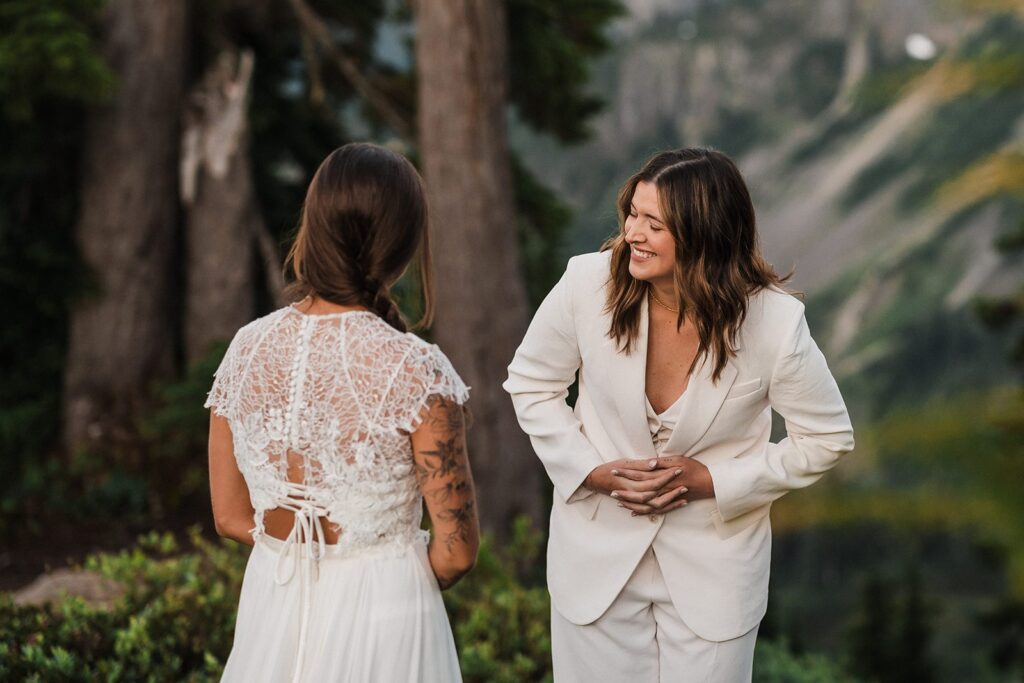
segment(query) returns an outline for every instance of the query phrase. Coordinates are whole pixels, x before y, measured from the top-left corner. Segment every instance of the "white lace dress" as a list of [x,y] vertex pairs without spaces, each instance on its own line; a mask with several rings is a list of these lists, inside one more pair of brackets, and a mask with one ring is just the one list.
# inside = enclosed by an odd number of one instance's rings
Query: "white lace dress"
[[[463,404],[469,392],[441,351],[411,334],[398,332],[373,313],[359,311],[309,316],[289,306],[248,324],[236,334],[217,373],[206,404],[228,420],[232,431],[235,457],[248,486],[255,513],[254,545],[243,580],[233,646],[222,681],[448,682],[461,680],[453,639],[440,592],[425,555],[428,533],[420,529],[423,501],[415,478],[409,433],[415,430],[430,397],[441,396]],[[295,512],[295,526],[284,542],[264,533],[263,513],[278,506]],[[337,544],[325,544],[320,516],[325,516],[340,534]]]

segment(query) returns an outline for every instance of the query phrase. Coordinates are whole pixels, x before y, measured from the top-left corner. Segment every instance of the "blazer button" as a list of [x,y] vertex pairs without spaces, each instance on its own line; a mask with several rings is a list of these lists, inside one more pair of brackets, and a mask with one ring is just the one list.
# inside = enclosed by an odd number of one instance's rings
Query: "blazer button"
[[649,515],[649,518],[652,523],[656,523],[658,521],[658,517],[656,514],[653,514]]

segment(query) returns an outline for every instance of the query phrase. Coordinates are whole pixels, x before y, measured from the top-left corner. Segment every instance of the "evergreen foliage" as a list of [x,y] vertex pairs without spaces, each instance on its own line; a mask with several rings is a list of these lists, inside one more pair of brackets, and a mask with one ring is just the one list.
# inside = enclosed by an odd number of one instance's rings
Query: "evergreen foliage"
[[543,0],[506,0],[508,16],[509,46],[510,98],[523,121],[537,130],[550,133],[563,142],[580,142],[588,136],[587,122],[603,105],[602,98],[587,91],[589,79],[588,63],[610,46],[605,30],[610,21],[624,13],[620,0],[563,0],[559,2],[547,2]]
[[100,103],[114,82],[97,51],[93,33],[103,3],[93,0],[8,0],[0,4],[0,107],[0,149],[4,149],[0,169],[0,293],[4,302],[5,325],[0,333],[0,356],[6,369],[0,388],[0,537],[5,537],[27,499],[47,476],[47,465],[40,460],[59,430],[60,391],[67,332],[67,320],[71,302],[89,286],[78,264],[72,233],[77,208],[78,170],[85,105]]
[[[50,459],[59,427],[61,386],[70,306],[90,285],[77,259],[72,231],[77,211],[78,162],[87,107],[100,102],[116,85],[96,46],[101,0],[6,1],[0,7],[6,30],[0,38],[0,143],[6,151],[0,170],[0,278],[11,324],[0,334],[0,347],[9,366],[16,369],[0,389],[0,508],[0,536],[19,524],[26,509],[66,510],[77,492],[120,490],[156,518],[173,513],[204,490],[201,455],[205,430],[200,414],[185,402],[203,399],[216,352],[196,367],[183,369],[181,381],[157,388],[160,408],[137,425],[138,437],[125,451],[74,455],[82,481]],[[353,138],[391,135],[337,67],[305,52],[291,12],[283,3],[260,16],[223,3],[200,3],[193,18],[192,78],[197,78],[224,48],[251,48],[256,62],[249,113],[250,151],[257,197],[267,226],[282,245],[290,240],[309,178],[327,152]],[[604,26],[622,11],[618,2],[558,4],[510,0],[511,103],[530,124],[568,141],[584,137],[586,119],[599,105],[599,99],[586,91],[588,61],[607,47]],[[379,26],[409,21],[407,14],[377,1],[357,4],[334,1],[313,4],[341,49],[409,121],[413,121],[414,72],[378,54]],[[555,248],[571,217],[566,205],[515,162],[513,172],[524,271],[532,304],[536,306],[562,268]],[[400,299],[412,301],[410,285],[399,286]],[[63,491],[63,501],[51,501],[47,490]],[[123,495],[103,495],[96,500],[116,503]],[[105,475],[93,469],[104,461],[110,471]]]
[[[125,594],[109,607],[90,606],[78,597],[40,607],[14,605],[9,595],[0,594],[0,679],[42,682],[83,682],[96,680],[179,681],[201,682],[218,680],[231,647],[238,597],[249,548],[231,541],[209,542],[195,526],[184,544],[168,533],[151,532],[140,537],[134,547],[115,553],[99,553],[88,558],[82,567],[123,585]],[[541,546],[539,533],[524,519],[517,520],[511,542],[499,551],[485,538],[476,570],[444,595],[454,633],[464,679],[468,683],[518,683],[551,681],[549,618],[550,603],[543,585],[523,583],[517,576],[523,565],[534,565]],[[754,680],[758,683],[855,683],[837,665],[820,656],[795,656],[785,644],[764,640],[758,644]]]
[[113,78],[96,49],[93,32],[104,4],[104,0],[5,0],[0,6],[0,23],[6,28],[0,35],[0,97],[2,116],[8,121],[28,122],[40,106],[45,107],[55,101],[66,103],[99,103],[115,84]]
[[910,571],[899,584],[876,575],[868,577],[862,589],[861,610],[850,631],[850,670],[864,679],[878,683],[903,683],[907,681],[926,683],[935,680],[934,667],[929,650],[931,631],[929,623],[931,609],[922,595],[921,579],[917,571]]

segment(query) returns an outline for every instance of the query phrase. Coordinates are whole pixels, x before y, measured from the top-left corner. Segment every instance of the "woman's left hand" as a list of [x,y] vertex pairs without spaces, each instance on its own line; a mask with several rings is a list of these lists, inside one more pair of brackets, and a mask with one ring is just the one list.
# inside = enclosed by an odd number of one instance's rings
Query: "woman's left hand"
[[708,469],[703,463],[685,456],[664,456],[657,459],[656,469],[665,469],[674,468],[682,471],[664,486],[653,499],[644,503],[637,501],[631,501],[628,492],[617,492],[620,505],[632,511],[634,515],[664,514],[670,511],[684,506],[690,501],[715,497],[714,485]]

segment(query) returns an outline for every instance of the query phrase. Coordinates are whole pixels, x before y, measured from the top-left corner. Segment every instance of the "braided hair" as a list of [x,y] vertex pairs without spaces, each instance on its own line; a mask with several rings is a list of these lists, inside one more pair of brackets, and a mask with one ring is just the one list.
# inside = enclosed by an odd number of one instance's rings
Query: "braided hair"
[[417,171],[404,156],[382,147],[366,143],[351,143],[334,150],[322,163],[314,175],[306,195],[296,239],[285,261],[285,273],[292,281],[287,290],[288,297],[296,299],[311,295],[339,305],[361,305],[373,311],[398,330],[406,332],[407,326],[391,294],[391,289],[418,252],[424,314],[415,327],[428,326],[432,318],[433,310],[427,207],[422,181]]

